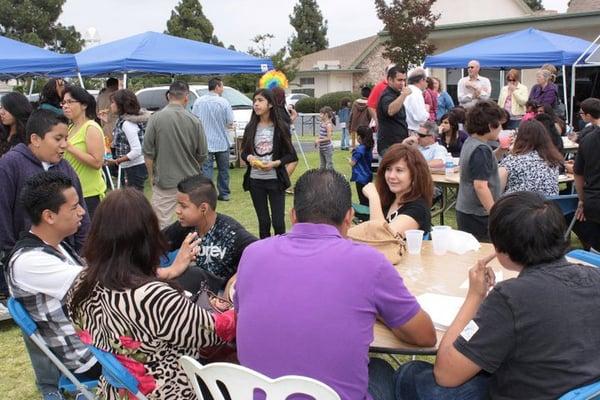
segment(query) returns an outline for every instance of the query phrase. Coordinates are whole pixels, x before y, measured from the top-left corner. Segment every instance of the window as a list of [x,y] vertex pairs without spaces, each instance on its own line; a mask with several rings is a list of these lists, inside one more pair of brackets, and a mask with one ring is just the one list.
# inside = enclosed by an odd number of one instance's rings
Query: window
[[[166,97],[166,93],[169,88],[164,87],[158,88],[159,87],[138,92],[137,95],[138,101],[141,107],[153,112],[161,109],[167,105],[168,101]],[[186,107],[190,112],[197,97],[194,93],[190,91],[189,96],[189,101]]]
[[315,78],[313,77],[301,77],[300,80],[300,85],[314,85],[315,81]]

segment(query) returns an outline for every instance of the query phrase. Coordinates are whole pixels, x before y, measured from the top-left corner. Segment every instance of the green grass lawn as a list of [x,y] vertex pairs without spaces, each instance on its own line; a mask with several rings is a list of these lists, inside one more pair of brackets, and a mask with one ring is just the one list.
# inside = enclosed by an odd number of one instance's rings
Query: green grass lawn
[[[29,400],[39,396],[35,386],[32,368],[21,337],[20,330],[10,321],[2,321],[0,325],[0,374],[0,398],[16,400]],[[231,202],[218,202],[218,211],[233,217],[254,234],[258,236],[258,224],[249,193],[242,191],[242,180],[245,169],[238,168],[230,170]],[[348,163],[350,152],[336,149],[333,156],[335,169],[350,179],[351,169]],[[293,183],[308,169],[300,156],[298,166],[292,178]],[[319,164],[318,153],[313,151],[306,154],[310,168],[317,168]],[[452,210],[446,214],[445,224],[456,228],[454,211]],[[382,356],[394,366],[398,366],[397,361],[404,362],[410,358],[403,356],[392,359],[388,356]],[[293,196],[287,195],[286,209],[290,210],[293,200]],[[354,184],[352,184],[353,201],[358,202]],[[580,246],[573,235],[572,244],[575,248]],[[431,223],[439,225],[439,218],[435,217]],[[286,224],[289,230],[290,224],[289,217],[286,216]],[[340,133],[336,132],[334,139],[339,140]],[[420,359],[433,360],[433,357],[420,357]],[[305,135],[303,139],[308,140],[311,136]]]

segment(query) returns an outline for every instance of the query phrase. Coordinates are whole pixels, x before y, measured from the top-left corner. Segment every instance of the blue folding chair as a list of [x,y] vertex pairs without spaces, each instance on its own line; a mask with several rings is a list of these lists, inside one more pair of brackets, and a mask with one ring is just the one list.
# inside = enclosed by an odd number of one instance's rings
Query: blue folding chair
[[577,194],[571,194],[569,195],[547,196],[546,199],[554,202],[561,210],[564,216],[569,216],[567,215],[573,214],[573,216],[567,229],[565,233],[565,240],[567,240],[575,223],[576,219],[574,214],[577,208],[578,203],[579,199]]
[[171,265],[174,261],[179,251],[179,249],[178,249],[165,254],[160,258],[160,267],[167,267]]
[[140,392],[138,388],[138,381],[117,359],[114,355],[91,345],[88,345],[88,347],[101,365],[102,367],[102,376],[104,377],[108,384],[117,389],[126,389],[135,396],[138,400],[147,400],[147,397]]
[[352,207],[354,210],[355,214],[354,221],[356,224],[367,221],[370,219],[370,212],[369,207],[361,204],[356,203],[352,203]]
[[578,250],[573,250],[568,253],[567,257],[575,259],[594,266],[596,267],[600,267],[600,254],[593,253],[585,250],[577,249]]
[[558,400],[585,400],[600,399],[600,382],[596,382],[589,385],[575,389],[561,396]]
[[88,399],[94,399],[95,395],[90,390],[94,389],[97,385],[98,381],[73,374],[52,352],[48,347],[41,335],[37,332],[38,328],[36,324],[22,304],[16,299],[12,297],[8,299],[8,308],[10,313],[14,320],[26,336],[30,338],[60,371],[62,375],[59,380],[58,385],[58,389],[71,393],[81,393]]

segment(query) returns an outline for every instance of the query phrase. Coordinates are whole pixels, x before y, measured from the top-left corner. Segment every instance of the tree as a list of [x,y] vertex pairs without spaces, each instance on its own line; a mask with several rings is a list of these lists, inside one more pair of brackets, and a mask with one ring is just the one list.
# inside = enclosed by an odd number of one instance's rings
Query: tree
[[13,39],[62,53],[66,52],[75,53],[80,51],[85,42],[73,26],[65,26],[56,22],[62,12],[62,8],[66,0],[0,0],[0,34]]
[[290,56],[295,59],[314,52],[328,48],[327,29],[327,20],[323,20],[322,14],[316,0],[299,0],[294,7],[292,15],[289,16],[290,24],[295,28],[296,32],[288,41]]
[[[248,48],[248,53],[254,56],[262,58],[271,58],[275,69],[282,71],[291,82],[295,74],[295,63],[287,57],[286,59],[287,50],[285,46],[273,54],[271,50],[271,41],[275,36],[272,34],[269,33],[265,34],[258,34],[252,39],[253,45]],[[233,87],[245,93],[251,93],[255,91],[261,74],[234,74],[224,78],[225,84]]]
[[181,0],[176,7],[172,10],[170,19],[167,22],[167,29],[165,33],[176,36],[212,44],[219,46],[224,47],[223,43],[213,34],[214,28],[212,24],[203,13],[199,0]]
[[375,0],[378,17],[382,20],[389,37],[385,44],[386,51],[382,55],[407,71],[411,66],[420,65],[426,56],[433,53],[436,47],[426,39],[435,26],[435,22],[440,15],[434,15],[431,11],[431,6],[437,0],[392,0],[389,6],[385,0]]
[[545,9],[542,3],[542,0],[524,0],[527,5],[534,11],[538,11],[543,10]]

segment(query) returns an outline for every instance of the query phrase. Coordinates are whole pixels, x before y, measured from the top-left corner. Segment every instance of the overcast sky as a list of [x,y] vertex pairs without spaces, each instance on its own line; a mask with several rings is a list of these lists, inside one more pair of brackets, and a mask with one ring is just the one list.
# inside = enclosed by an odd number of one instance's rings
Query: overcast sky
[[[105,0],[101,1],[81,0],[67,0],[59,21],[66,25],[74,25],[83,35],[91,27],[96,28],[102,44],[147,31],[163,32],[166,28],[166,22],[178,0]],[[238,50],[247,51],[253,37],[258,34],[271,33],[275,36],[272,42],[272,50],[276,51],[285,44],[293,29],[289,24],[289,16],[297,0],[272,0],[266,1],[230,0],[201,0],[204,13],[214,25],[216,35],[227,46],[233,44]],[[317,0],[324,16],[328,21],[328,37],[330,46],[334,46],[373,35],[382,29],[383,25],[376,15],[373,1],[365,0]],[[568,0],[543,0],[545,8],[562,12],[566,10]]]

